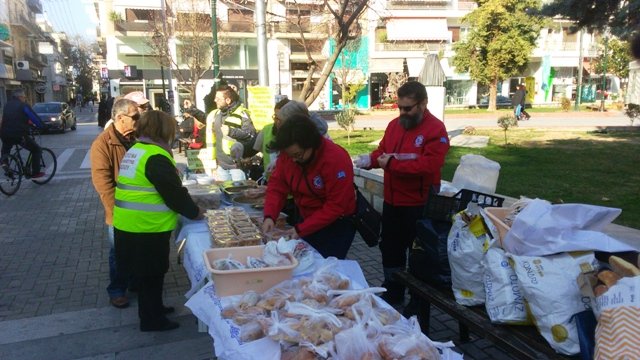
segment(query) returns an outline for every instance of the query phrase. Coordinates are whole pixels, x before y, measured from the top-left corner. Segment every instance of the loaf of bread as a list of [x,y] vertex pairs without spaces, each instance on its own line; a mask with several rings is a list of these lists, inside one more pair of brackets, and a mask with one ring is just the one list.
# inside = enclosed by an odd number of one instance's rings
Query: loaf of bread
[[614,272],[618,274],[622,277],[634,277],[640,275],[640,269],[634,265],[617,256],[610,256],[609,260],[609,264]]
[[599,280],[603,283],[608,287],[614,286],[617,281],[622,277],[620,276],[614,272],[609,270],[604,270],[600,272],[599,272],[597,276]]

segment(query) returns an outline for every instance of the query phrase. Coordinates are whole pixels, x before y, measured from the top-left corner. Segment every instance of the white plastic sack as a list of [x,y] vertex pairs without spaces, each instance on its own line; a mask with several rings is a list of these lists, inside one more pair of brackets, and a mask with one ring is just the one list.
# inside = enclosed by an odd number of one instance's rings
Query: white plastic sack
[[[457,303],[464,305],[471,306],[485,303],[485,295],[483,279],[484,272],[482,262],[484,254],[484,250],[488,245],[489,237],[486,233],[482,234],[474,234],[470,228],[477,228],[474,223],[470,226],[463,221],[460,214],[454,215],[454,221],[448,237],[447,248],[451,272],[452,289]],[[479,215],[474,221],[479,222],[481,227],[482,219]]]
[[620,209],[581,204],[563,204],[553,205],[544,200],[534,199],[517,215],[503,242],[503,246],[507,252],[519,255],[539,256],[574,251],[603,251],[607,252],[640,251],[640,243],[633,247],[601,232],[604,227],[609,224],[621,213]]
[[591,308],[591,301],[589,297],[582,295],[578,286],[577,279],[582,271],[587,272],[597,269],[597,262],[592,252],[574,257],[564,253],[556,255],[541,257],[519,256],[508,254],[514,263],[514,268],[531,312],[535,319],[539,331],[555,351],[563,354],[572,355],[580,352],[577,328],[573,315]]
[[486,294],[486,310],[492,323],[517,324],[529,324],[524,296],[516,274],[503,250],[493,246],[488,249],[483,261],[484,269],[484,286]]
[[490,194],[495,194],[500,168],[500,164],[492,160],[488,159],[481,155],[472,154],[468,154],[461,157],[459,166],[456,169],[452,182],[453,186],[459,189],[467,189]]

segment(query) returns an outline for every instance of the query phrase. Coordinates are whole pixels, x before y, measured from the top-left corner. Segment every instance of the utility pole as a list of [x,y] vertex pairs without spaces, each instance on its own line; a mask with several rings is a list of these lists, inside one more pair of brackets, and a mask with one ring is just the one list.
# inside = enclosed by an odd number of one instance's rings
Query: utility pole
[[219,72],[219,49],[217,33],[217,0],[211,0],[211,18],[212,40],[212,63],[214,83],[217,85]]
[[167,44],[162,44],[167,46],[167,57],[169,58],[168,71],[168,85],[169,89],[168,94],[163,94],[166,100],[167,96],[170,107],[170,113],[175,116],[174,109],[174,92],[172,84],[172,58],[169,39],[171,38],[167,32],[166,21],[166,9],[165,0],[161,0],[162,22],[163,28],[163,32],[167,38]]
[[605,34],[605,42],[604,53],[602,81],[601,96],[601,102],[600,111],[603,112],[605,111],[605,104],[606,82],[607,65],[608,55],[608,43],[609,39],[607,34]]
[[259,71],[259,86],[268,86],[269,84],[268,70],[267,53],[266,24],[266,17],[265,0],[255,0],[255,6],[257,34],[258,61]]
[[576,96],[574,110],[579,111],[581,100],[582,87],[583,65],[584,60],[583,57],[583,40],[584,30],[581,30],[579,36],[579,54],[578,75],[576,87]]

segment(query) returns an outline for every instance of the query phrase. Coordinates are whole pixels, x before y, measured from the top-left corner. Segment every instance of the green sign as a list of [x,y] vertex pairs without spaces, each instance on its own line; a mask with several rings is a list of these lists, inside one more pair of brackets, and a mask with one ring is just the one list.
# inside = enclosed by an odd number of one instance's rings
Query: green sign
[[10,37],[10,29],[8,25],[3,23],[0,23],[0,40],[5,41],[9,39]]

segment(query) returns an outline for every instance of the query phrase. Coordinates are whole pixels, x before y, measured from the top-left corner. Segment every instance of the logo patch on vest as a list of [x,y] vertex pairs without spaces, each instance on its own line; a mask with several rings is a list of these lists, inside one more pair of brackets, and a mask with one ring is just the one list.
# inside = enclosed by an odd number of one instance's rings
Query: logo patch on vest
[[417,147],[422,147],[422,146],[424,142],[424,136],[422,135],[418,135],[415,140],[414,142],[414,146]]
[[130,178],[134,178],[138,164],[145,152],[145,150],[137,148],[130,148],[127,152],[123,158],[120,165],[119,172],[119,176],[122,176]]
[[346,174],[344,170],[340,170],[342,171],[339,171],[337,175],[337,179],[342,179],[346,177]]
[[323,188],[324,184],[323,180],[322,180],[321,176],[317,175],[319,176],[314,177],[313,180],[313,186],[318,189],[319,189]]

